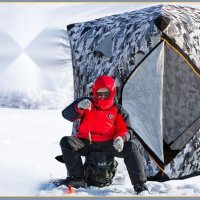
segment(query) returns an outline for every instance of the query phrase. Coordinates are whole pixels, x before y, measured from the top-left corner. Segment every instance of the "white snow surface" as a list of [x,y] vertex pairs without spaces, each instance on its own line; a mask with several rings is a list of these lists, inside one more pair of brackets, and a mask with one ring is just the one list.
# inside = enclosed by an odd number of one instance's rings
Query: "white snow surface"
[[[66,189],[64,186],[51,190],[41,190],[41,184],[46,182],[50,179],[55,178],[66,178],[66,170],[64,164],[58,162],[53,158],[61,153],[59,142],[63,136],[71,134],[72,124],[66,120],[61,115],[61,110],[26,110],[18,109],[0,108],[0,115],[1,128],[0,139],[0,158],[1,162],[0,169],[0,196],[70,196],[64,193]],[[112,185],[102,188],[79,189],[72,195],[79,196],[132,196],[134,191],[129,179],[126,168],[123,162],[123,159],[117,159],[119,165]],[[200,185],[199,187],[200,176],[195,177],[183,180],[173,180],[162,183],[158,182],[146,182],[152,196],[200,196]]]

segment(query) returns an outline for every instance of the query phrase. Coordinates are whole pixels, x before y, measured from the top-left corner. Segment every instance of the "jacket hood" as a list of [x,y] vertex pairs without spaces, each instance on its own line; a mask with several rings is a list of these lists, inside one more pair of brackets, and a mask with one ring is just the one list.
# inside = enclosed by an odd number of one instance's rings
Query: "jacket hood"
[[[92,85],[92,90],[94,97],[94,101],[96,106],[101,108],[102,109],[108,109],[113,105],[116,92],[115,80],[110,76],[104,76],[106,75],[102,76],[101,76],[96,79],[93,86]],[[109,90],[110,94],[109,98],[107,99],[99,99],[97,96],[97,90],[103,88],[107,88]]]

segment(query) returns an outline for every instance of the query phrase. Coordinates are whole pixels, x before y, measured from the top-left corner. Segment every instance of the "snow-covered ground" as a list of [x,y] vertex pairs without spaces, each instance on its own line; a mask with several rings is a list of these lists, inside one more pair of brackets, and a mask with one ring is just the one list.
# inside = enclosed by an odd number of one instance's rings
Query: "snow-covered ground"
[[[65,196],[65,188],[63,187],[49,191],[40,190],[41,184],[52,178],[66,178],[66,173],[64,165],[58,162],[53,158],[61,153],[59,145],[60,139],[65,135],[70,135],[71,133],[72,124],[61,117],[61,110],[27,110],[3,108],[0,111],[1,130],[0,135],[0,178],[0,196]],[[200,180],[200,175],[189,179],[183,180],[169,181],[164,183],[154,182],[148,182],[147,185],[151,193],[151,196],[200,196],[200,188],[199,184]],[[112,185],[100,189],[93,187],[90,189],[81,189],[73,195],[82,196],[131,196],[134,192],[128,176],[127,171],[122,159],[116,159],[119,163],[118,169]]]

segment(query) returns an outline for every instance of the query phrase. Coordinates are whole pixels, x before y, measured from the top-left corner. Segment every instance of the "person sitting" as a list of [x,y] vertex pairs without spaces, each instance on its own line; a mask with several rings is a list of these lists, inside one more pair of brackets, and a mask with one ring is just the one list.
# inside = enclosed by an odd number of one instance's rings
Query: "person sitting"
[[62,152],[62,157],[67,169],[68,175],[66,179],[66,185],[70,185],[76,188],[86,186],[84,167],[82,161],[81,156],[86,156],[91,152],[95,151],[102,152],[106,152],[106,154],[115,157],[124,158],[124,162],[127,168],[130,179],[136,194],[139,194],[144,191],[148,191],[146,184],[146,175],[144,169],[143,159],[135,143],[131,141],[131,137],[134,131],[131,127],[128,113],[125,110],[122,106],[114,101],[116,93],[115,81],[112,77],[103,75],[97,78],[92,87],[93,97],[84,97],[76,99],[76,100],[62,111],[62,114],[64,118],[72,122],[79,120],[81,120],[77,128],[77,132],[75,136],[65,136],[61,139],[60,144]]

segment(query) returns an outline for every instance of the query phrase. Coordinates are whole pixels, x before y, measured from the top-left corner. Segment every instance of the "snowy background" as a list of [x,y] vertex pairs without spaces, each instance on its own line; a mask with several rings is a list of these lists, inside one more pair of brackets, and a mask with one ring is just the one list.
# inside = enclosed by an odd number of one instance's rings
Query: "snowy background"
[[[66,171],[64,165],[54,160],[54,157],[60,153],[59,141],[65,135],[71,135],[72,124],[63,119],[61,115],[61,110],[73,100],[73,73],[71,63],[70,50],[66,32],[66,25],[77,22],[90,20],[101,17],[133,10],[155,5],[160,3],[67,3],[30,3],[26,4],[22,3],[0,3],[0,39],[1,43],[0,54],[0,128],[0,196],[61,196],[65,195],[65,188],[63,187],[49,191],[41,190],[40,186],[44,182],[52,178],[66,178]],[[148,182],[147,184],[152,196],[200,196],[200,187],[199,185],[200,177],[195,177],[186,180],[170,181],[164,183],[154,182]],[[123,160],[117,158],[119,165],[116,176],[114,180],[113,185],[99,189],[95,188],[87,189],[82,189],[74,194],[78,196],[129,196],[133,195],[133,189],[128,176]],[[200,8],[200,4],[191,3],[180,4]]]

